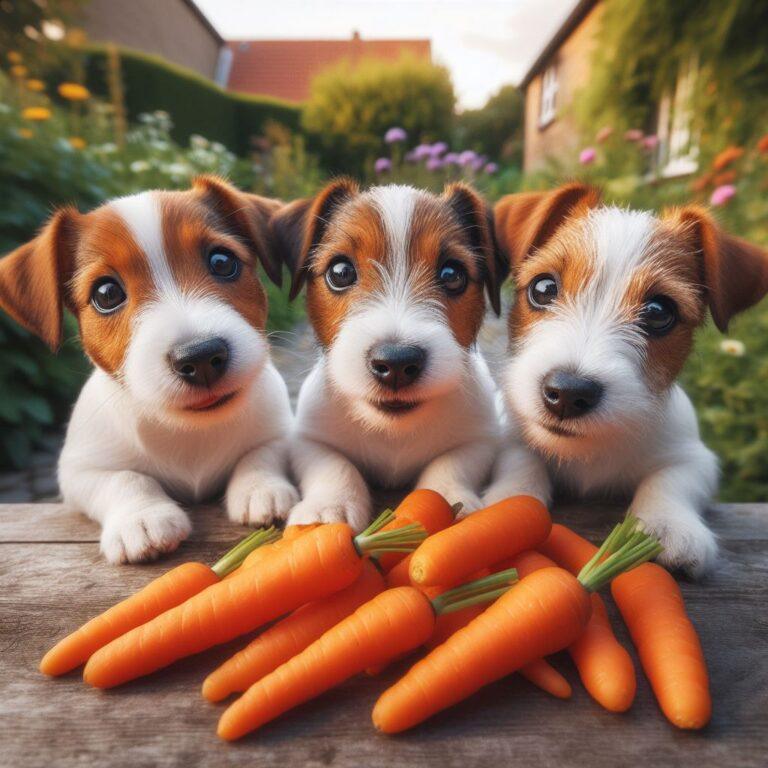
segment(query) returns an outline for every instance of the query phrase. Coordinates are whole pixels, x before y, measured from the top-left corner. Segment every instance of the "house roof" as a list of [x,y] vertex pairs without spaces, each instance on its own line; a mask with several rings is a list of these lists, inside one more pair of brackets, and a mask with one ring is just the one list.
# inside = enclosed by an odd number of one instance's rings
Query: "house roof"
[[427,39],[364,39],[357,32],[348,40],[232,40],[227,42],[227,47],[233,52],[227,85],[228,90],[273,96],[296,102],[304,101],[308,96],[312,78],[321,70],[342,60],[357,61],[364,58],[373,58],[391,61],[398,59],[405,52],[424,59],[431,59],[431,41]]
[[574,8],[543,49],[520,82],[519,88],[524,90],[530,82],[546,65],[551,58],[579,25],[597,3],[600,0],[579,0]]
[[224,45],[224,40],[203,12],[199,9],[194,0],[183,0],[184,3],[197,18],[210,34],[218,43],[220,45]]

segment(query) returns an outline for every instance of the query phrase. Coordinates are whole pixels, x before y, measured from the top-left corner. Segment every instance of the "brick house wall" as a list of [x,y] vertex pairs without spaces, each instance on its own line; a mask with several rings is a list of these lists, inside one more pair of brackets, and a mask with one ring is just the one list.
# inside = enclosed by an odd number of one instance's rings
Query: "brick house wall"
[[[579,136],[571,110],[575,94],[588,82],[595,34],[604,8],[601,2],[592,6],[554,50],[544,52],[523,81],[525,96],[524,141],[524,171],[529,172],[542,167],[548,158],[572,160],[579,147]],[[558,89],[555,104],[555,115],[553,120],[545,125],[540,125],[540,112],[543,82],[546,70],[553,65],[556,69]]]
[[214,78],[223,40],[191,0],[91,0],[84,7],[83,27],[91,40],[95,42],[112,42],[162,56],[172,62],[189,68],[210,79]]

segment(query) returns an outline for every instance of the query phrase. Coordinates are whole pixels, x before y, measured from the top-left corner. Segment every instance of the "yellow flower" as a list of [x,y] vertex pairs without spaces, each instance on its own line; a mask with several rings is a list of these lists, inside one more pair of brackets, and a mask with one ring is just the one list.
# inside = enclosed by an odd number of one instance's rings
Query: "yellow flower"
[[38,122],[45,121],[51,118],[52,114],[48,108],[44,107],[27,107],[22,112],[22,117],[27,120]]
[[13,76],[19,78],[25,77],[28,73],[27,67],[21,64],[18,64],[11,66],[10,71]]
[[45,84],[42,80],[33,78],[26,81],[26,85],[29,90],[35,92],[41,92],[45,90]]
[[725,354],[736,357],[740,357],[744,356],[746,349],[745,345],[742,341],[734,339],[725,339],[720,342],[720,350]]
[[65,99],[72,101],[85,101],[90,97],[90,93],[88,89],[80,84],[67,82],[59,85],[58,90],[59,95]]
[[32,130],[28,128],[24,127],[17,129],[17,135],[21,138],[25,139],[29,139],[33,138],[34,134]]
[[70,137],[68,140],[73,149],[80,150],[84,149],[87,145],[86,141],[81,137],[74,136],[76,137]]
[[16,51],[9,51],[7,54],[7,60],[13,64],[18,64],[22,62],[22,58],[21,54]]

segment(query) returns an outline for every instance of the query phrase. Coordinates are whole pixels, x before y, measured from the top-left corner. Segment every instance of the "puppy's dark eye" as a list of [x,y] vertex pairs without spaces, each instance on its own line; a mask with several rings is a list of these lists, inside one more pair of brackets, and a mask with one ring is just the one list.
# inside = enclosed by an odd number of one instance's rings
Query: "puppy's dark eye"
[[558,297],[558,286],[557,282],[553,276],[549,274],[542,274],[533,279],[529,285],[527,291],[529,303],[535,308],[542,308],[552,303]]
[[661,336],[669,332],[677,322],[677,309],[674,301],[664,295],[658,295],[647,300],[643,306],[640,317],[640,325],[644,331],[653,336]]
[[228,250],[220,247],[216,247],[209,252],[208,259],[208,265],[210,273],[216,278],[224,280],[231,280],[237,277],[240,271],[240,261]]
[[107,314],[112,312],[119,308],[126,300],[126,294],[123,288],[117,280],[111,277],[102,277],[94,285],[91,292],[91,300],[92,304],[97,311],[103,314]]
[[326,281],[330,289],[336,292],[340,292],[346,290],[357,282],[357,273],[355,268],[351,261],[345,257],[336,257],[327,269],[325,275]]
[[438,274],[438,281],[446,292],[452,295],[458,295],[464,292],[468,283],[468,276],[466,268],[460,262],[453,260],[448,260],[440,268]]

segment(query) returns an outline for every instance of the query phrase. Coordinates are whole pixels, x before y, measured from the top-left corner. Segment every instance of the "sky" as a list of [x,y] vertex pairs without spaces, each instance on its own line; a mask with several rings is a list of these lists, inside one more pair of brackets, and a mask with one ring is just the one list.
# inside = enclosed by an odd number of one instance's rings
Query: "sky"
[[546,43],[576,4],[575,0],[194,0],[224,39],[253,39],[346,38],[358,30],[363,38],[393,38],[426,37],[432,40],[433,59],[450,70],[461,108],[478,108],[504,84],[518,82]]

